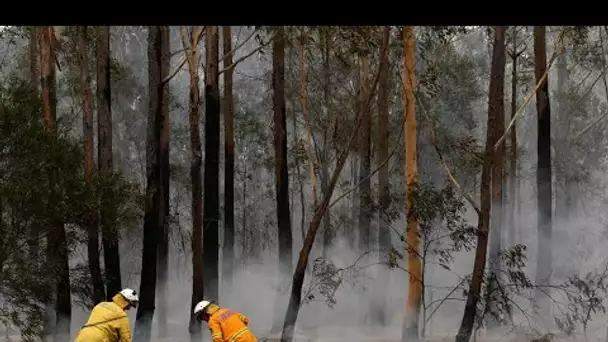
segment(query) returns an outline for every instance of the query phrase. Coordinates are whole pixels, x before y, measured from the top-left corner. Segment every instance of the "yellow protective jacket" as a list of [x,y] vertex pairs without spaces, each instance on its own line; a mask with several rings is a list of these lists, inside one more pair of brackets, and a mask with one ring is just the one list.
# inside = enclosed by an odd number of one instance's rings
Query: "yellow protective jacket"
[[211,304],[211,307],[207,311],[210,316],[208,322],[208,326],[210,330],[213,342],[257,342],[257,338],[251,332],[247,327],[248,322],[248,318],[244,315],[229,309],[221,308],[217,307],[217,305]]
[[132,338],[130,329],[128,316],[124,310],[129,303],[120,295],[118,294],[112,298],[112,302],[101,302],[94,307],[87,322],[81,329],[76,337],[75,342],[132,342]]

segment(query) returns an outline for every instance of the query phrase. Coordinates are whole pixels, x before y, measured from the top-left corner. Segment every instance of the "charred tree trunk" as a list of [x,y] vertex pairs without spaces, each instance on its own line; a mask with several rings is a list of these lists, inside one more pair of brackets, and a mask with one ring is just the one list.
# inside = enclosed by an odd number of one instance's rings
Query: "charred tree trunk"
[[[196,304],[203,299],[203,244],[202,221],[203,217],[202,170],[202,157],[200,131],[200,98],[198,68],[198,38],[201,33],[201,29],[197,27],[193,27],[190,36],[190,46],[186,49],[190,80],[189,95],[189,121],[190,133],[191,155],[190,174],[192,186],[192,203],[191,207],[192,223],[192,239],[191,243],[192,253],[192,292],[190,312],[189,331],[191,335],[191,341],[200,341],[202,337],[201,334],[201,324],[192,313]],[[185,37],[182,38],[185,46]]]
[[[284,27],[278,26],[272,49],[273,53],[272,58],[273,74],[272,78],[273,94],[275,164],[275,186],[277,209],[278,237],[279,237],[278,259],[279,267],[279,279],[287,278],[292,271],[292,257],[293,253],[289,198],[289,185],[287,161],[286,107],[285,102],[285,32]],[[279,316],[281,296],[277,296],[275,300],[275,316]],[[275,331],[279,329],[278,319],[275,319],[275,323],[272,330]]]
[[[516,204],[519,200],[517,193],[518,182],[517,171],[517,120],[510,132],[510,149],[509,180],[509,195],[508,193],[509,204],[508,223],[507,228],[509,231],[507,245],[512,246],[518,243],[517,233],[519,230],[519,225],[518,218],[516,214]],[[517,111],[517,83],[518,79],[517,74],[517,61],[519,54],[517,51],[517,26],[513,26],[512,41],[513,49],[510,54],[512,66],[511,83],[511,113],[509,121],[513,120]]]
[[234,176],[235,172],[234,151],[235,146],[234,137],[234,111],[233,88],[233,68],[226,68],[232,64],[232,39],[231,26],[224,26],[222,31],[223,41],[223,50],[224,54],[223,65],[226,70],[224,74],[224,131],[225,166],[224,175],[224,230],[223,253],[222,263],[223,267],[222,274],[222,285],[231,290],[234,270],[234,251],[235,245],[234,238],[235,234],[234,217]]
[[[360,106],[366,110],[359,112],[356,121],[355,128],[347,143],[347,147],[342,151],[337,159],[336,166],[329,182],[328,189],[319,205],[316,209],[313,217],[310,222],[302,248],[293,274],[291,290],[288,307],[285,316],[281,338],[281,342],[292,342],[294,330],[301,304],[302,290],[305,277],[308,260],[319,226],[328,206],[339,177],[349,155],[355,144],[358,132],[362,124],[364,113],[369,110],[369,104],[378,82],[377,74],[363,106]],[[382,65],[388,53],[388,44],[382,48],[382,56],[380,65]],[[275,42],[279,48],[282,42]],[[281,51],[276,45],[274,47]]]
[[[83,113],[83,125],[85,168],[85,181],[90,184],[93,180],[94,168],[94,145],[92,96],[91,83],[91,79],[89,71],[88,44],[87,26],[79,27],[78,42],[78,47],[80,63],[80,80],[83,93],[82,103]],[[100,263],[98,219],[96,210],[91,210],[87,215],[87,248],[88,264],[93,287],[93,295],[92,299],[95,304],[105,300],[106,296],[101,270]]]
[[[501,274],[500,253],[502,246],[501,236],[502,232],[503,214],[503,169],[505,149],[504,144],[502,144],[494,151],[491,181],[492,200],[489,266],[490,270],[487,294],[487,301],[485,305],[496,306],[493,298],[497,298],[498,284],[498,278]],[[491,129],[494,135],[493,142],[495,142],[503,135],[505,130],[504,115],[504,85],[506,56],[504,36],[504,30],[502,34],[497,36],[501,38],[494,43],[498,44],[494,49],[494,57],[499,65],[497,73],[492,76],[496,77],[498,84],[496,90],[501,98],[494,103],[494,118],[493,122],[495,126]],[[488,329],[496,328],[500,323],[490,317]],[[496,312],[496,308],[494,308],[492,312]]]
[[[98,169],[101,174],[110,174],[113,168],[112,147],[112,126],[110,72],[110,26],[99,27],[98,37],[96,42],[97,64],[97,91],[98,147]],[[116,214],[112,200],[102,193],[100,213],[100,221],[102,233],[102,241],[104,253],[104,262],[106,279],[107,297],[108,301],[121,290],[121,280],[119,251],[117,231],[114,223]]]
[[219,77],[218,61],[219,45],[218,28],[214,26],[206,26],[206,36],[205,109],[205,150],[204,173],[204,198],[203,235],[204,281],[204,290],[207,298],[219,299],[219,271],[218,267],[219,259],[219,222],[220,218],[219,199],[219,159],[220,137],[220,104],[218,83]]
[[149,342],[151,335],[151,325],[155,310],[157,271],[157,261],[158,241],[162,235],[163,215],[161,168],[160,145],[163,121],[163,99],[165,91],[161,75],[163,75],[163,38],[167,36],[163,34],[164,27],[159,26],[149,26],[148,51],[149,105],[147,143],[146,141],[146,191],[141,274],[140,279],[140,301],[137,311],[135,326],[134,342]]
[[[551,116],[548,86],[549,81],[547,75],[536,95],[536,106],[538,118],[537,149],[537,192],[538,214],[538,238],[536,284],[538,286],[550,284],[550,278],[552,270],[552,189],[551,150]],[[537,83],[541,80],[546,70],[546,47],[545,26],[534,26],[535,78]],[[541,289],[536,289],[535,298],[540,307],[540,314],[549,313],[546,304],[546,296]]]
[[[71,310],[71,297],[68,248],[65,228],[61,218],[54,213],[51,218],[47,240],[47,261],[52,273],[56,273],[56,280],[54,284],[56,321],[53,333],[55,340],[69,340],[70,332]],[[43,109],[43,116],[46,129],[49,134],[56,136],[57,132],[56,124],[57,120],[56,112],[57,100],[56,93],[55,52],[54,48],[56,41],[54,26],[43,26],[38,29],[38,39],[40,55],[41,81],[41,90]],[[49,212],[52,213],[56,211],[55,195],[51,195],[52,199],[49,204]],[[49,170],[49,176],[53,185],[57,170]]]
[[504,80],[497,75],[504,75],[504,57],[501,62],[499,51],[504,44],[505,27],[497,25],[494,30],[494,45],[492,59],[491,76],[489,94],[489,103],[486,142],[481,178],[480,191],[481,208],[478,220],[477,245],[476,250],[473,273],[469,286],[469,290],[460,327],[455,342],[469,342],[473,330],[484,274],[488,244],[488,237],[490,221],[490,213],[492,205],[491,188],[492,165],[494,154],[493,150],[495,135],[493,130],[496,126],[495,121],[497,116],[496,111],[502,109],[503,95]]
[[273,43],[273,80],[274,128],[275,162],[275,181],[277,208],[277,215],[279,242],[279,273],[286,276],[292,272],[292,264],[291,260],[292,252],[292,238],[289,203],[289,184],[287,162],[287,145],[286,122],[285,95],[285,82],[284,78],[285,64],[285,44],[284,27],[277,27],[277,35]]
[[414,27],[406,26],[403,32],[404,64],[403,80],[404,88],[405,120],[405,146],[406,210],[406,248],[409,276],[408,291],[402,336],[402,341],[411,340],[418,340],[419,318],[423,287],[422,262],[420,252],[420,234],[415,209],[415,202],[414,195],[416,190],[418,178],[417,163],[417,128],[415,106],[415,44]]
[[[389,74],[390,66],[387,58],[379,72],[378,107],[378,151],[377,162],[380,167],[378,171],[379,204],[378,225],[379,261],[383,265],[388,265],[388,254],[391,247],[391,241],[390,218],[386,214],[390,208],[391,203],[389,177],[389,164],[387,160],[389,157],[389,110],[390,76]],[[378,301],[375,307],[375,314],[371,316],[375,318],[375,323],[381,326],[385,326],[387,320],[386,313],[387,295],[389,292],[389,281],[390,273],[382,272],[387,279],[379,284],[383,288],[378,292],[382,296]],[[390,26],[383,27],[383,44],[388,44],[390,37]]]
[[169,233],[170,201],[170,167],[169,163],[170,145],[170,128],[169,105],[168,99],[169,91],[169,86],[167,78],[170,67],[170,26],[163,26],[162,28],[161,77],[163,84],[163,96],[161,100],[162,110],[162,125],[160,145],[160,165],[161,181],[162,221],[162,231],[158,247],[158,264],[157,283],[159,295],[158,302],[158,331],[160,337],[166,337],[167,305],[167,288],[169,257],[169,241],[170,237]]

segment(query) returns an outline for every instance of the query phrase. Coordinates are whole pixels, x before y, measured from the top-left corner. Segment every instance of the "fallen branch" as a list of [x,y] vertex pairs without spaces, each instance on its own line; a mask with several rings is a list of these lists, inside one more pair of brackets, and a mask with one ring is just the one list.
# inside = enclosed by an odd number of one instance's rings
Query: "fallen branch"
[[247,54],[243,56],[235,61],[230,65],[219,72],[218,75],[235,68],[237,64],[238,64],[248,58],[268,45],[272,40],[272,39],[266,43],[261,45]]
[[[187,58],[184,54],[184,56],[178,65],[166,78],[161,81],[161,85],[163,85],[170,81],[181,71],[183,67],[186,63],[187,62]],[[196,46],[199,46],[198,45],[202,39],[204,30],[204,28],[199,34],[198,39],[196,42]]]
[[460,185],[454,176],[447,164],[437,144],[436,139],[436,135],[434,123],[431,118],[427,110],[424,106],[421,100],[417,97],[417,101],[422,109],[422,113],[429,122],[431,127],[431,143],[437,154],[446,172],[448,177],[457,189],[465,198],[471,205],[478,215],[480,215],[481,211],[478,205],[475,201]]
[[388,157],[371,172],[367,176],[362,179],[354,186],[342,194],[329,205],[329,208],[332,208],[339,201],[358,188],[359,188],[362,183],[377,173],[382,167],[386,165],[393,156],[400,145],[399,144],[403,135],[403,130],[399,130],[400,134],[398,140],[398,141]]
[[514,125],[516,120],[521,116],[524,112],[525,107],[529,104],[547,78],[550,70],[557,56],[563,52],[564,48],[563,40],[565,31],[562,29],[559,36],[558,41],[558,45],[555,50],[549,61],[545,72],[532,91],[527,97],[511,120],[504,133],[498,140],[495,144],[493,150],[496,152],[498,148],[505,141],[508,134]]

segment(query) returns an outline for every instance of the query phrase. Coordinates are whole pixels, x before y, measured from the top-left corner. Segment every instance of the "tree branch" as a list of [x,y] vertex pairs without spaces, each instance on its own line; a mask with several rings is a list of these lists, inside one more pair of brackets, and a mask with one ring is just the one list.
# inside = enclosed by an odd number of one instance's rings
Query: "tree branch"
[[511,120],[504,133],[498,140],[495,144],[493,150],[496,152],[498,148],[505,140],[508,134],[513,127],[517,119],[523,114],[526,107],[531,101],[534,96],[538,91],[542,85],[546,81],[549,72],[557,56],[563,52],[564,48],[563,40],[564,38],[564,30],[562,29],[559,36],[558,41],[558,45],[555,50],[549,61],[545,72],[532,91],[527,97]]
[[247,54],[243,56],[235,61],[229,66],[225,68],[218,73],[218,75],[224,73],[224,72],[235,68],[237,64],[243,61],[262,49],[263,48],[267,46],[272,40],[268,41],[270,42],[261,45]]
[[[185,64],[186,64],[188,58],[184,55],[184,56],[178,65],[166,78],[161,81],[161,85],[163,85],[167,83],[173,79],[182,69]],[[202,30],[198,37],[197,42],[196,40],[196,45],[197,47],[204,35],[205,34],[202,34],[204,30]]]

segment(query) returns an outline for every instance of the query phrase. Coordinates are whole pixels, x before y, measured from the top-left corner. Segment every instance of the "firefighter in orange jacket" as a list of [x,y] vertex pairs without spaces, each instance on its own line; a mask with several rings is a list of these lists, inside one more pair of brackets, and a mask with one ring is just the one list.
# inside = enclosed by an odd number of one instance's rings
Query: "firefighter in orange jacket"
[[129,325],[129,320],[125,311],[132,307],[137,307],[138,301],[138,295],[134,290],[126,288],[121,291],[113,297],[111,302],[101,302],[94,307],[86,324],[81,328],[74,342],[119,342],[132,342],[132,337]]
[[221,308],[216,304],[211,301],[203,300],[195,305],[194,314],[198,320],[203,320],[207,322],[210,330],[213,342],[257,342],[258,340],[248,328],[248,318],[242,314],[225,308]]

